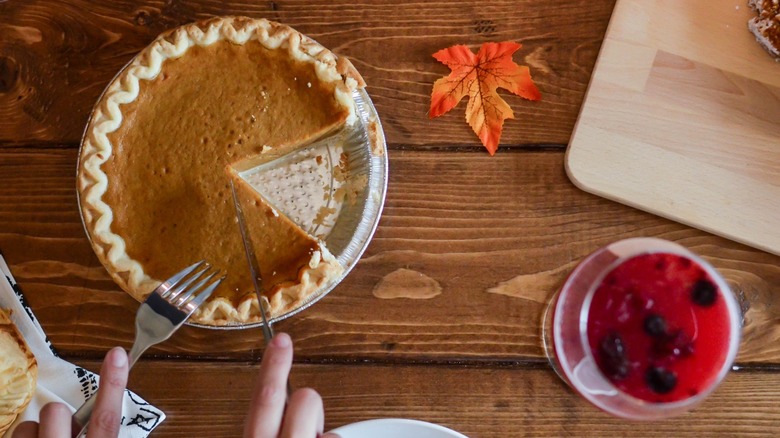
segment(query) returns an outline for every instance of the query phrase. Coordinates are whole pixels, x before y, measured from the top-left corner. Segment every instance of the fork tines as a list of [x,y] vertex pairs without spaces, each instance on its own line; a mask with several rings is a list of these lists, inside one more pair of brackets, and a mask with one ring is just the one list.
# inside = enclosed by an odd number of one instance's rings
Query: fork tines
[[184,269],[166,281],[163,288],[158,292],[162,298],[180,308],[191,305],[196,308],[205,301],[218,286],[226,276],[216,278],[220,273],[220,269],[212,269],[211,265],[202,260]]

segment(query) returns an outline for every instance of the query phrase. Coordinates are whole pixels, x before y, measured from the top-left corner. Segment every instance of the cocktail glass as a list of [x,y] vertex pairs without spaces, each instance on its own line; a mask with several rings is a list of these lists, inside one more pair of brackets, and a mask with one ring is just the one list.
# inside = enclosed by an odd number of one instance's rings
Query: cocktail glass
[[[637,420],[659,419],[683,413],[696,406],[716,388],[731,368],[738,351],[741,333],[741,309],[725,280],[711,265],[687,249],[675,243],[655,238],[634,238],[616,242],[593,253],[577,266],[551,301],[544,318],[543,331],[544,346],[551,365],[563,380],[595,406],[618,417]],[[668,296],[675,301],[673,305],[660,305]],[[700,329],[698,324],[714,329],[709,332]],[[676,328],[668,322],[677,321]]]

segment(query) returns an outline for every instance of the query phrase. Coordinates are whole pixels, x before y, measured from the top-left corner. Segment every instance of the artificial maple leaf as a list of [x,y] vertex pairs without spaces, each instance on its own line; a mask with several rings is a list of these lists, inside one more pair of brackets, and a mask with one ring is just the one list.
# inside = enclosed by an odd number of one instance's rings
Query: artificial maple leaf
[[503,88],[517,95],[530,100],[539,100],[542,96],[531,78],[529,68],[515,64],[511,55],[523,46],[519,43],[509,41],[497,43],[484,43],[476,55],[466,45],[457,45],[436,52],[433,57],[449,67],[452,71],[448,76],[437,80],[433,87],[429,117],[434,118],[446,113],[456,106],[464,96],[469,95],[469,100],[466,110],[466,120],[491,155],[497,150],[505,118],[515,118],[512,109],[496,92],[497,88]]

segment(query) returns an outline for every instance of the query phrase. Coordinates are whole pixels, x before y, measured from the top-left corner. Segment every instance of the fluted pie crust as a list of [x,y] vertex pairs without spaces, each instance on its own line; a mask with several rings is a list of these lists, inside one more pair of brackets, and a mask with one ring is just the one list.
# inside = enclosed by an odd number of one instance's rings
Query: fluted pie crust
[[253,234],[272,318],[295,308],[344,270],[323,244],[278,212],[271,204],[237,178],[235,169],[276,159],[296,150],[313,140],[357,120],[352,91],[365,85],[351,64],[290,27],[262,19],[223,17],[186,25],[163,34],[140,52],[109,86],[97,104],[84,135],[78,169],[78,189],[83,219],[95,252],[116,283],[141,302],[161,281],[192,262],[203,258],[228,272],[228,279],[190,320],[196,323],[219,326],[259,322],[258,302],[251,285],[229,190],[229,178],[236,178],[243,205],[252,212],[247,219]]

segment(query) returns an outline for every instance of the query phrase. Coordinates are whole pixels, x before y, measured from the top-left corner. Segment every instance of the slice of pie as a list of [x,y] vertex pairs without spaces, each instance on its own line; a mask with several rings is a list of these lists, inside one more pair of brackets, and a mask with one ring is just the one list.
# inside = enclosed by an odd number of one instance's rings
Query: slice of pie
[[255,244],[272,316],[277,316],[299,305],[344,270],[320,240],[309,235],[237,176],[238,171],[283,157],[357,120],[352,92],[365,84],[350,63],[289,27],[274,22],[238,17],[224,17],[187,25],[163,34],[144,50],[116,77],[98,102],[83,139],[78,178],[78,186],[84,223],[96,253],[118,285],[140,301],[163,280],[194,261],[204,259],[227,272],[228,278],[190,320],[207,325],[233,325],[260,321],[258,302],[253,290],[234,210],[229,180],[234,178]]
[[[340,273],[340,266],[324,246],[315,238],[309,235],[259,195],[256,190],[236,173],[232,172],[232,177],[238,198],[247,222],[253,226],[250,237],[254,247],[262,251],[262,256],[257,258],[264,289],[271,291],[281,291],[268,296],[271,309],[286,309],[291,301],[289,297],[305,297],[312,286],[323,284],[330,276]],[[238,272],[249,273],[244,253],[234,268]]]

